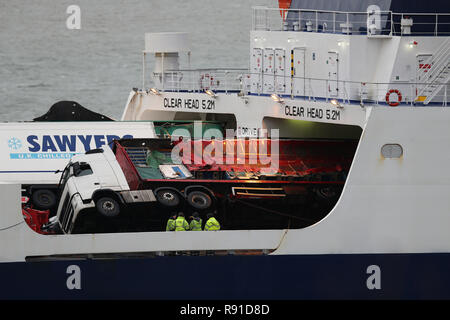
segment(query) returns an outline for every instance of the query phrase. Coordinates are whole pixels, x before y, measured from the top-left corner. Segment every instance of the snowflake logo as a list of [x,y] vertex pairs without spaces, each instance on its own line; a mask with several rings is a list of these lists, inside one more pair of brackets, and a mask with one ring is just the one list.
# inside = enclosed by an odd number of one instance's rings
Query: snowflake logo
[[8,140],[8,145],[10,149],[18,150],[19,149],[22,147],[22,144],[20,139],[14,137]]

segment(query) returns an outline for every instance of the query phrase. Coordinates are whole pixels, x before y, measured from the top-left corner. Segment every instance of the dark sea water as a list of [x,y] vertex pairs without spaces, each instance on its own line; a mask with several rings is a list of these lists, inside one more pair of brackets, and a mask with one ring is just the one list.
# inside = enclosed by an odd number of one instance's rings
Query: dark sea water
[[[30,120],[45,113],[52,104],[60,100],[73,100],[94,111],[119,119],[131,88],[142,86],[142,54],[145,32],[189,32],[192,45],[191,66],[195,68],[247,68],[249,59],[249,35],[252,19],[252,6],[262,5],[277,8],[278,0],[190,0],[146,0],[121,1],[117,0],[35,0],[16,0],[12,1],[0,0],[0,121],[17,121]],[[81,11],[81,30],[67,29],[66,20],[72,15],[65,12],[70,5],[78,5]]]

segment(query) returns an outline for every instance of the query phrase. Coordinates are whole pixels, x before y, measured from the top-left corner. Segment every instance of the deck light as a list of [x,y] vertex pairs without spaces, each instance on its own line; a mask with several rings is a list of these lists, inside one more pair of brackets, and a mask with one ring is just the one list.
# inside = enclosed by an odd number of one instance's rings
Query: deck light
[[343,40],[338,40],[337,45],[340,47],[344,47],[348,46],[349,43],[347,41]]
[[280,103],[284,103],[284,101],[280,96],[275,93],[271,95],[272,100],[273,100]]
[[150,90],[149,91],[154,94],[156,95],[160,95],[160,92],[155,88],[150,88]]
[[217,97],[215,93],[211,90],[210,89],[206,89],[205,92],[205,93],[214,98],[215,98]]
[[334,106],[340,109],[343,109],[343,107],[339,102],[337,99],[333,99],[329,101],[331,102],[330,103]]

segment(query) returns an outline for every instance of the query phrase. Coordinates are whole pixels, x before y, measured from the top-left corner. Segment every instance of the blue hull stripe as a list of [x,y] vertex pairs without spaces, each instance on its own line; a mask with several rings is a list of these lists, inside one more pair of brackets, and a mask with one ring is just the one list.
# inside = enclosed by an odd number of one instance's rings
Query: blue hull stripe
[[[242,299],[274,300],[309,299],[450,299],[450,253],[434,253],[432,254],[356,254],[334,255],[229,256],[170,256],[150,258],[135,258],[108,260],[93,260],[5,263],[0,264],[1,284],[0,299],[155,299],[162,300],[199,299],[203,300]],[[80,269],[80,281],[81,289],[68,289],[67,282],[71,274],[66,272],[69,265],[77,265]],[[372,274],[368,272],[368,266],[379,266],[379,281],[380,289],[368,289],[367,283]]]

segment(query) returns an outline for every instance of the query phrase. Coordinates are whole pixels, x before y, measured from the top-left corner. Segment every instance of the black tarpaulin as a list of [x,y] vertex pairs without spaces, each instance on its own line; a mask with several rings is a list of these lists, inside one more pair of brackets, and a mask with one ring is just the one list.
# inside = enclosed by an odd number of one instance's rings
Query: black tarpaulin
[[107,116],[94,112],[82,106],[78,103],[74,101],[60,101],[51,106],[48,112],[41,116],[33,119],[33,121],[115,121]]

